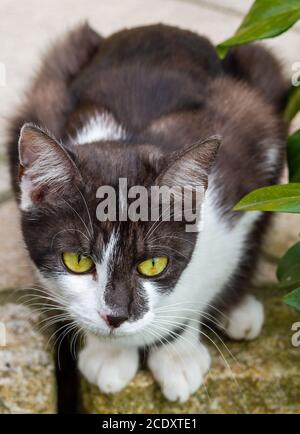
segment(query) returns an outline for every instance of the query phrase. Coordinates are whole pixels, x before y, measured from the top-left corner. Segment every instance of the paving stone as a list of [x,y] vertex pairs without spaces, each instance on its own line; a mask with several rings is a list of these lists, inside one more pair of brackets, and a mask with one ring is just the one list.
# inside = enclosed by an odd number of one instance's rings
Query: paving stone
[[53,357],[50,351],[46,346],[48,339],[37,330],[37,324],[40,319],[38,314],[33,312],[27,307],[11,302],[0,305],[0,324],[4,325],[6,330],[6,346],[0,346],[0,414],[7,413],[56,413],[56,386]]
[[0,238],[1,242],[0,255],[0,262],[2,265],[0,276],[0,291],[7,288],[25,288],[30,287],[34,284],[35,280],[30,262],[27,254],[24,248],[20,227],[20,217],[14,200],[10,200],[0,205]]

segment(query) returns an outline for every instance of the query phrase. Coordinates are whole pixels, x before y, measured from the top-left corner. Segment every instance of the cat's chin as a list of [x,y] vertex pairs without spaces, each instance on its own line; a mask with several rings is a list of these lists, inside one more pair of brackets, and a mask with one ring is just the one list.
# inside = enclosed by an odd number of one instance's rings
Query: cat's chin
[[121,331],[117,329],[113,329],[115,330],[106,331],[100,330],[90,330],[99,337],[106,338],[110,339],[115,340],[119,338],[134,336],[143,331],[141,330],[143,329],[136,331]]
[[147,339],[144,337],[148,335],[145,331],[145,328],[141,328],[136,331],[128,331],[126,332],[116,329],[110,332],[107,332],[103,330],[96,329],[89,327],[88,331],[90,332],[101,341],[113,345],[138,346],[142,345],[146,345],[152,342],[147,342]]

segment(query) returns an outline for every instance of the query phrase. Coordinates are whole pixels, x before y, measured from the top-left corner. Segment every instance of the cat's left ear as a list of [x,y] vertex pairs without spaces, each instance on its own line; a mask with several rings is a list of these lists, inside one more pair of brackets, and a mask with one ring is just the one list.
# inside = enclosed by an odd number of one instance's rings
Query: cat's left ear
[[20,184],[21,196],[21,209],[25,211],[46,201],[50,201],[58,194],[63,191],[65,187],[71,183],[76,173],[76,166],[67,151],[52,137],[47,132],[31,123],[27,123],[21,129],[19,141]]
[[172,155],[171,156],[166,166],[157,178],[156,180],[156,184],[171,187],[179,187],[181,188],[190,187],[194,188],[199,187],[207,190],[208,175],[216,159],[221,142],[221,138],[218,136],[213,136],[203,141],[196,143],[180,152]]

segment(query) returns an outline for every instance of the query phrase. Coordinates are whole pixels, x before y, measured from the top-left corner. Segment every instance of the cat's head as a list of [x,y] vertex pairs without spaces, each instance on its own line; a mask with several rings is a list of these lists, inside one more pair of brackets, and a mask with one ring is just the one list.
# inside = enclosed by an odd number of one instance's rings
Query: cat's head
[[[27,248],[45,286],[50,290],[51,297],[63,306],[66,312],[78,325],[99,335],[126,336],[143,332],[155,318],[155,310],[164,304],[176,288],[183,272],[191,259],[198,232],[186,230],[186,218],[166,220],[162,215],[168,208],[159,208],[160,214],[156,222],[151,219],[151,199],[147,203],[149,221],[134,221],[121,217],[121,212],[134,202],[125,195],[131,186],[143,186],[149,193],[151,186],[168,187],[196,186],[205,191],[209,171],[216,156],[219,142],[213,138],[192,146],[177,154],[163,155],[157,147],[150,145],[127,145],[122,142],[95,142],[77,146],[70,144],[64,146],[43,130],[31,124],[27,124],[22,128],[19,144],[20,174],[20,207],[22,211],[22,229]],[[115,221],[99,221],[98,215],[100,199],[99,187],[107,186],[115,192],[117,209]],[[120,190],[120,179],[126,180],[128,190]],[[163,206],[163,200],[160,196],[159,206]],[[139,206],[135,206],[135,211],[140,212]]]

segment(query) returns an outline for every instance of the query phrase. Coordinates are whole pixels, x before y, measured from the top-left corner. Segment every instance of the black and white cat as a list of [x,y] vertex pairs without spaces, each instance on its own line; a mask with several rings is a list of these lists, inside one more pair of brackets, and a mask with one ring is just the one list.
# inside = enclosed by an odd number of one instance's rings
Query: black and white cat
[[[260,45],[250,45],[231,50],[224,62],[220,61],[208,40],[188,31],[161,25],[125,30],[103,39],[86,24],[76,29],[55,45],[47,55],[18,115],[12,123],[9,150],[13,183],[22,213],[22,229],[27,249],[50,299],[62,306],[66,315],[87,334],[86,346],[79,355],[79,367],[85,377],[107,393],[117,392],[127,385],[137,372],[139,365],[139,349],[147,347],[149,367],[167,399],[184,401],[199,388],[210,365],[210,357],[202,337],[207,327],[218,326],[234,339],[252,339],[258,336],[263,323],[263,306],[249,292],[259,246],[267,225],[267,216],[261,212],[235,213],[231,208],[247,193],[258,187],[276,183],[281,173],[285,154],[286,131],[280,112],[288,89],[276,60]],[[98,187],[104,185],[117,187],[120,178],[126,178],[129,186],[169,186],[198,185],[205,190],[198,232],[186,232],[184,221],[99,221],[96,216]],[[118,201],[127,200],[119,194]]]

